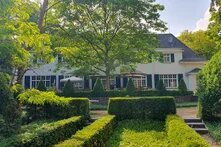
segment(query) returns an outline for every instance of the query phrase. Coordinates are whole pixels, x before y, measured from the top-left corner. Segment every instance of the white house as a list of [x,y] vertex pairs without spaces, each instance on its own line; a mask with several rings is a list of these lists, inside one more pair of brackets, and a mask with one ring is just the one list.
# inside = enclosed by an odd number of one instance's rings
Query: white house
[[[158,34],[159,42],[159,47],[155,50],[163,54],[163,63],[157,61],[146,64],[138,64],[136,72],[128,73],[124,74],[118,73],[111,79],[111,88],[125,88],[128,80],[128,77],[132,77],[136,87],[142,87],[152,89],[154,89],[159,79],[162,79],[167,89],[178,89],[179,79],[183,78],[186,84],[188,89],[194,91],[196,90],[196,76],[199,71],[208,61],[203,58],[199,57],[188,47],[180,41],[172,34]],[[56,65],[58,62],[62,62],[62,58],[57,56],[57,60],[53,63],[45,65],[35,69],[28,70],[24,75],[23,80],[23,84],[25,88],[29,88],[36,87],[39,81],[43,80],[47,88],[54,86],[58,89],[62,89],[64,85],[60,80],[68,77],[73,76],[73,70],[64,68],[56,70]],[[84,81],[79,83],[75,83],[75,87],[81,89],[92,89],[96,79],[93,75],[89,77],[83,77]],[[100,77],[103,83],[105,83],[105,78]]]

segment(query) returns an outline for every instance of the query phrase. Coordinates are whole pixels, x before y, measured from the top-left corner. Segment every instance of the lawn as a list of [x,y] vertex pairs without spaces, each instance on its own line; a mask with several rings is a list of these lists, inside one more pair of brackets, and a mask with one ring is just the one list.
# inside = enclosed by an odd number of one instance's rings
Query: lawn
[[114,132],[114,133],[108,141],[107,144],[108,147],[113,147],[120,146],[124,147],[135,146],[141,146],[139,145],[146,146],[157,146],[157,147],[161,146],[165,146],[169,145],[169,140],[167,139],[167,135],[165,129],[165,122],[149,120],[144,120],[146,121],[140,120],[125,120],[120,122],[119,122],[118,126]]

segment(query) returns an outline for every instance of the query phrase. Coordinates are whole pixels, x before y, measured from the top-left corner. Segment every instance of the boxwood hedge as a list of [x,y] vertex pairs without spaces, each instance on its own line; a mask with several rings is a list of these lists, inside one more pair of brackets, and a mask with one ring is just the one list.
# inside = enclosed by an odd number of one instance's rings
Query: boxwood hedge
[[51,123],[46,124],[36,130],[35,132],[31,133],[25,133],[12,136],[9,138],[0,141],[0,146],[3,147],[12,147],[10,146],[16,147],[45,146],[51,146],[70,137],[78,130],[82,128],[86,123],[84,117],[79,117],[73,117],[66,119],[58,121]]
[[189,147],[187,146],[205,147],[210,147],[210,146],[207,141],[203,138],[191,128],[187,125],[185,123],[181,118],[175,115],[169,115],[166,120],[166,127],[168,138],[170,142],[171,146],[177,147],[178,146],[182,146]]
[[116,125],[116,117],[112,115],[107,115],[95,121],[95,122],[90,125],[79,131],[69,139],[59,144],[55,145],[57,147],[67,147],[65,146],[74,147],[78,146],[85,147],[89,147],[105,146],[105,143],[109,138],[113,132]]
[[176,112],[176,108],[175,104],[174,99],[173,97],[146,97],[142,98],[110,98],[109,100],[108,109],[108,113],[112,115],[116,115],[118,119],[122,120],[125,119],[154,119],[165,120],[165,119],[168,114],[175,114]]

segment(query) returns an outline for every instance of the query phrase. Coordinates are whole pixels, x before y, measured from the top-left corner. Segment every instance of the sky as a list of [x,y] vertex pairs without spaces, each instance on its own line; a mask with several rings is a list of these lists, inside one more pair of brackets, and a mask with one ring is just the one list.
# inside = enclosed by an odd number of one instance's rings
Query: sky
[[209,22],[210,14],[209,12],[210,0],[156,0],[157,3],[164,5],[165,9],[160,13],[161,15],[161,19],[167,23],[168,30],[165,32],[170,33],[171,33],[177,36],[183,31],[186,30],[194,31],[201,30],[206,30]]

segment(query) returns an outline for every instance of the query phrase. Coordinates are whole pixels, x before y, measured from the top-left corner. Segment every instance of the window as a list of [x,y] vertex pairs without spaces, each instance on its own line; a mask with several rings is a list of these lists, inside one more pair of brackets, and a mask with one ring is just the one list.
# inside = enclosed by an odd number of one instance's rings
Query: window
[[162,79],[164,84],[166,88],[177,88],[178,83],[177,85],[178,80],[177,79],[177,75],[175,74],[172,74],[168,75],[160,75],[160,79]]
[[171,61],[171,54],[164,54],[163,57],[164,63],[170,63]]
[[32,88],[37,88],[38,85],[40,81],[44,81],[42,82],[44,83],[46,87],[52,87],[56,85],[56,81],[55,78],[53,82],[51,76],[32,76],[31,81]]
[[145,76],[143,77],[134,77],[132,78],[134,83],[134,86],[137,88],[146,87],[146,77]]
[[[112,79],[111,77],[110,82],[110,88],[113,89],[115,85],[115,79]],[[102,77],[101,81],[104,87],[106,87],[106,79],[103,79]]]

